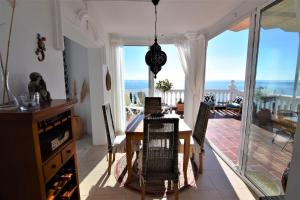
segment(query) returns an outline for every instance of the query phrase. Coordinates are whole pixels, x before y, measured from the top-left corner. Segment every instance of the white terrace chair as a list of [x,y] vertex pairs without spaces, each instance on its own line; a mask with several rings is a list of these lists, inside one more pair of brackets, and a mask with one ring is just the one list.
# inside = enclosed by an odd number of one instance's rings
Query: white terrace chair
[[125,92],[125,108],[128,114],[133,115],[138,114],[142,114],[144,110],[144,107],[142,106],[137,105],[132,103],[130,97],[129,92]]

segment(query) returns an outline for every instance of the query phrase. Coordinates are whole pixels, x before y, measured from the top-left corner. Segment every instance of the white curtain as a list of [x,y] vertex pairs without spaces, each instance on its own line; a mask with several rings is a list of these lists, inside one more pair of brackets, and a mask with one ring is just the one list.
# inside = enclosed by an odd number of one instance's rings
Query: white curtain
[[184,104],[185,108],[184,109],[184,114],[185,122],[192,128],[193,128],[197,117],[199,106],[203,96],[204,91],[205,73],[205,67],[206,45],[206,40],[204,35],[198,35],[195,33],[187,34],[187,40],[178,42],[176,45],[179,53],[182,66],[185,73],[185,83]]
[[123,61],[123,49],[121,45],[115,42],[111,42],[111,55],[112,75],[112,86],[113,91],[112,92],[113,98],[112,102],[114,117],[114,123],[117,134],[124,134],[125,130],[125,106],[124,93],[125,89],[124,85],[123,66],[122,67]]

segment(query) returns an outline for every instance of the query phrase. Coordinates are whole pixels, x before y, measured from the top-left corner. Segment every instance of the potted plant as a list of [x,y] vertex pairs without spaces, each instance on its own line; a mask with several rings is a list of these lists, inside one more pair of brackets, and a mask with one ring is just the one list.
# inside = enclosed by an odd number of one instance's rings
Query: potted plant
[[177,113],[182,114],[183,114],[184,110],[184,103],[181,98],[180,98],[177,103],[176,105],[177,111]]
[[172,89],[173,85],[173,83],[172,83],[167,79],[163,80],[161,80],[157,82],[155,87],[157,87],[155,88],[163,92],[163,99],[165,99],[165,92],[166,92]]

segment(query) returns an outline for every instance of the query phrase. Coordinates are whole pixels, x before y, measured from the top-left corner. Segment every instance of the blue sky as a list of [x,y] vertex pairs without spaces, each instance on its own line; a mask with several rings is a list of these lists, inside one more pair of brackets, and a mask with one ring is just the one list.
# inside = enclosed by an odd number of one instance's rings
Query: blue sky
[[[145,56],[148,50],[148,46],[124,46],[124,76],[125,80],[148,80],[148,71],[149,67],[145,64]],[[168,79],[174,84],[174,88],[179,89],[184,89],[184,83],[185,77],[183,72],[178,54],[177,48],[173,45],[161,45],[163,51],[165,51],[167,55],[167,63],[163,66],[161,71],[157,74],[157,78],[155,81],[161,80]]]
[[[261,29],[260,37],[257,72],[257,80],[294,80],[299,44],[299,37],[298,33],[288,32],[278,29]],[[237,32],[228,30],[210,40],[208,44],[206,70],[206,80],[245,80],[245,72],[247,55],[248,39],[248,35],[249,31],[247,29]],[[124,54],[125,80],[148,80],[148,67],[145,62],[145,55],[148,50],[148,46],[124,46]],[[184,74],[180,62],[177,50],[174,45],[161,45],[163,50],[167,53],[168,59],[166,64],[159,73],[157,80],[159,80],[167,78],[173,82],[178,83],[179,87],[183,87],[184,81]]]
[[[298,33],[292,32],[287,32],[280,29],[261,29],[260,36],[259,48],[256,79],[259,80],[294,80],[296,67],[299,44],[299,37]],[[248,37],[248,30],[244,30],[238,32],[226,31],[209,41],[207,55],[206,80],[245,80],[245,72],[247,55]]]

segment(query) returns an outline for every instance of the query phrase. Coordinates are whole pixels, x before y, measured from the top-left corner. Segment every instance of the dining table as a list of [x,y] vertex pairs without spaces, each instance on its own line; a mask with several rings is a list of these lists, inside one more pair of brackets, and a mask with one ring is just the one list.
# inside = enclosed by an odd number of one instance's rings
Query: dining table
[[[132,178],[132,146],[131,148],[132,141],[139,141],[143,140],[143,135],[144,127],[143,129],[144,122],[143,124],[144,115],[136,115],[133,119],[128,125],[125,132],[126,134],[126,150],[127,168],[128,174],[127,178],[127,182],[130,182]],[[175,118],[173,117],[179,118],[179,139],[183,139],[184,141],[183,154],[183,172],[184,176],[185,184],[187,184],[187,172],[189,160],[190,152],[190,137],[192,133],[192,129],[185,123],[183,119],[180,119],[178,115],[174,115],[170,114],[171,115],[164,115],[164,117],[171,118]]]

